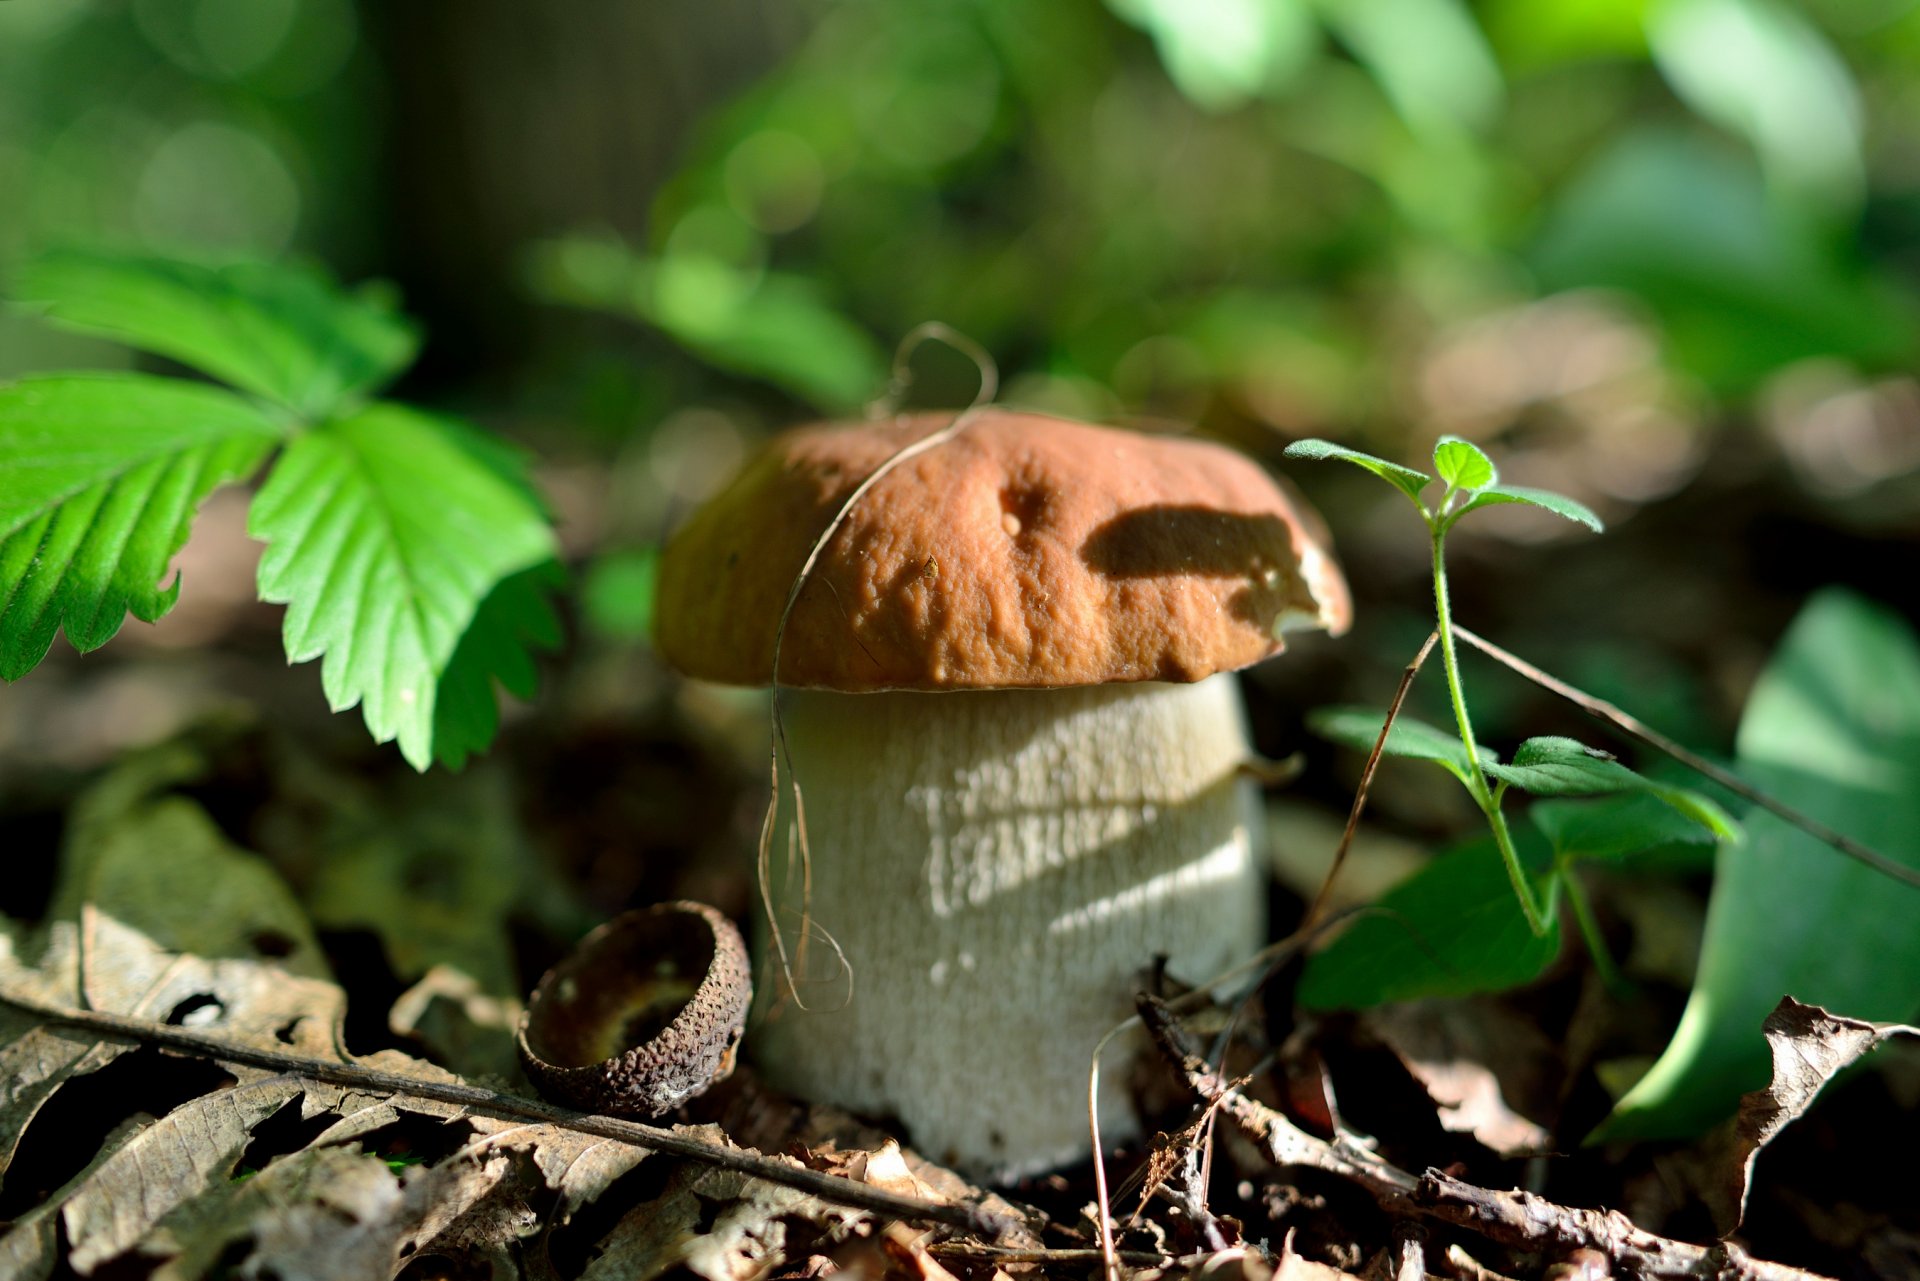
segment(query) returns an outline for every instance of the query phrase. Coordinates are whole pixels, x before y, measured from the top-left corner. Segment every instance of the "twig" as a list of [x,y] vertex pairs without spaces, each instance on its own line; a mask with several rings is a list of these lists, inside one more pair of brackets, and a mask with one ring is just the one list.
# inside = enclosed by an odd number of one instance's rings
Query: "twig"
[[1638,1228],[1620,1212],[1565,1207],[1526,1192],[1482,1189],[1433,1169],[1417,1177],[1375,1156],[1305,1133],[1279,1112],[1241,1094],[1196,1052],[1198,1044],[1165,1004],[1148,995],[1137,1002],[1142,1019],[1163,1055],[1181,1071],[1190,1088],[1204,1101],[1218,1104],[1277,1166],[1309,1167],[1344,1177],[1367,1189],[1384,1210],[1434,1219],[1471,1230],[1499,1244],[1535,1250],[1596,1249],[1637,1276],[1676,1281],[1821,1281],[1817,1274],[1753,1259],[1731,1242],[1709,1247],[1664,1238]]
[[666,1129],[609,1117],[581,1113],[465,1084],[430,1081],[344,1062],[334,1062],[238,1044],[198,1032],[109,1012],[61,1008],[0,990],[0,1001],[49,1022],[81,1028],[114,1038],[152,1044],[308,1080],[383,1094],[418,1097],[494,1115],[549,1124],[700,1162],[805,1192],[822,1200],[905,1221],[944,1224],[991,1240],[1000,1238],[1015,1226],[1007,1217],[970,1204],[945,1204],[893,1194],[852,1180],[788,1164],[753,1151],[724,1148]]
[[1469,1229],[1504,1245],[1539,1250],[1596,1249],[1620,1266],[1641,1276],[1661,1278],[1739,1278],[1743,1281],[1813,1281],[1819,1275],[1785,1265],[1756,1260],[1730,1241],[1711,1247],[1667,1239],[1639,1228],[1621,1212],[1562,1206],[1526,1192],[1482,1189],[1434,1169],[1423,1174],[1415,1194],[1415,1206],[1428,1216]]
[[[994,1247],[953,1242],[931,1243],[926,1247],[929,1253],[939,1256],[993,1264],[1032,1263],[1082,1264],[1102,1261],[1102,1251],[1096,1248],[1027,1249]],[[1116,1251],[1115,1258],[1120,1262],[1139,1267],[1159,1266],[1168,1262],[1168,1257],[1145,1251]]]
[[1304,919],[1299,932],[1306,933],[1314,927],[1325,908],[1335,881],[1347,857],[1366,803],[1371,784],[1396,719],[1414,679],[1439,639],[1439,631],[1432,631],[1404,670],[1380,732],[1364,766],[1344,830],[1331,864],[1314,901]]
[[1753,804],[1759,806],[1838,851],[1899,882],[1920,889],[1920,870],[1902,863],[1834,829],[1779,800],[1649,726],[1613,704],[1570,685],[1495,644],[1456,624],[1455,634],[1525,678],[1571,702],[1593,717],[1606,721],[1627,735],[1642,741]]

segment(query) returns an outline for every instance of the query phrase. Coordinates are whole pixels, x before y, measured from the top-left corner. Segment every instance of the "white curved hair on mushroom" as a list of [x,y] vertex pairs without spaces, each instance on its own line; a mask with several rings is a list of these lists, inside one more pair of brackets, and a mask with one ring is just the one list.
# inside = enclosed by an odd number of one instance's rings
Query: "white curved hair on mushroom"
[[[1266,936],[1254,799],[1238,768],[1251,754],[1232,670],[1279,652],[1283,634],[1306,624],[1344,630],[1349,599],[1317,520],[1245,457],[1213,444],[1130,433],[1028,414],[987,410],[953,438],[895,468],[854,506],[797,597],[781,650],[781,698],[792,765],[805,792],[812,886],[777,870],[770,885],[778,920],[790,931],[805,910],[843,953],[849,981],[766,1002],[745,1048],[771,1082],[810,1099],[899,1118],[923,1153],[993,1178],[1030,1174],[1086,1155],[1085,1074],[1096,1042],[1128,1013],[1136,976],[1160,955],[1178,977],[1198,982],[1257,951]],[[855,486],[893,453],[948,421],[921,416],[883,424],[804,428],[776,439],[671,541],[662,556],[658,611],[660,651],[689,675],[739,684],[770,683],[775,628],[798,566]],[[1108,1071],[1100,1105],[1103,1133],[1135,1130],[1121,1072]]]

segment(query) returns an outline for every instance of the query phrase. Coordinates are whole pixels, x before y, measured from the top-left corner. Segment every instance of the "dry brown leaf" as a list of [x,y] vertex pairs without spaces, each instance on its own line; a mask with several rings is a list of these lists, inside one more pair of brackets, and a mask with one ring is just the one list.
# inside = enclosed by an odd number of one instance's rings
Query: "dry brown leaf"
[[1469,1134],[1489,1149],[1506,1157],[1543,1152],[1552,1144],[1548,1130],[1515,1110],[1508,1095],[1540,1096],[1554,1049],[1536,1027],[1503,1006],[1484,1001],[1436,1001],[1392,1004],[1362,1012],[1361,1026],[1390,1050],[1436,1104],[1441,1125],[1450,1132]]
[[1761,1150],[1810,1107],[1819,1093],[1833,1077],[1893,1036],[1920,1037],[1920,1028],[1906,1025],[1868,1022],[1837,1015],[1786,996],[1769,1015],[1762,1026],[1772,1055],[1773,1075],[1768,1087],[1743,1096],[1736,1124],[1737,1139],[1728,1176],[1731,1194],[1718,1223],[1724,1238],[1737,1230],[1743,1219],[1755,1164]]
[[716,1168],[684,1165],[675,1171],[661,1197],[632,1209],[604,1241],[602,1250],[584,1272],[581,1281],[649,1281],[681,1266],[707,1281],[754,1281],[784,1261],[808,1254],[819,1237],[835,1243],[871,1230],[872,1221],[866,1213],[827,1204],[808,1194]]

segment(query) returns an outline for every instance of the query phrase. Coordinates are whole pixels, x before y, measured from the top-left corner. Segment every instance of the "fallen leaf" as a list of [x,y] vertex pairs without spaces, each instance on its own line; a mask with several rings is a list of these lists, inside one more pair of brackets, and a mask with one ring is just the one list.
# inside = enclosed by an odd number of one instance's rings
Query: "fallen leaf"
[[[1785,993],[1875,1019],[1912,1020],[1920,1010],[1912,977],[1920,968],[1920,891],[1894,882],[1771,815],[1755,809],[1747,818],[1747,844],[1720,846],[1698,970],[1687,1006],[1665,1052],[1590,1139],[1691,1137],[1732,1116],[1743,1094],[1765,1084],[1768,1058],[1757,1029]],[[1777,798],[1910,866],[1920,866],[1920,640],[1898,616],[1849,592],[1831,588],[1814,597],[1792,624],[1757,682],[1741,719],[1737,747],[1740,774]]]
[[682,1266],[705,1281],[754,1281],[787,1260],[807,1256],[822,1237],[833,1244],[872,1230],[872,1221],[865,1213],[827,1204],[808,1194],[716,1168],[682,1165],[676,1170],[660,1198],[633,1208],[619,1223],[582,1275],[582,1281],[650,1281]]
[[1762,1149],[1792,1122],[1804,1114],[1830,1079],[1893,1036],[1920,1037],[1920,1028],[1901,1024],[1873,1023],[1832,1014],[1816,1006],[1804,1005],[1785,997],[1763,1023],[1763,1031],[1772,1056],[1773,1074],[1771,1084],[1742,1098],[1738,1118],[1734,1168],[1729,1171],[1731,1182],[1730,1215],[1723,1211],[1719,1225],[1723,1238],[1735,1232],[1743,1221],[1755,1164]]
[[1441,1125],[1450,1132],[1467,1134],[1505,1158],[1546,1151],[1551,1145],[1550,1131],[1514,1109],[1509,1096],[1535,1100],[1549,1099],[1554,1049],[1534,1025],[1506,1007],[1483,1001],[1396,1003],[1362,1012],[1361,1027],[1389,1049],[1435,1103]]

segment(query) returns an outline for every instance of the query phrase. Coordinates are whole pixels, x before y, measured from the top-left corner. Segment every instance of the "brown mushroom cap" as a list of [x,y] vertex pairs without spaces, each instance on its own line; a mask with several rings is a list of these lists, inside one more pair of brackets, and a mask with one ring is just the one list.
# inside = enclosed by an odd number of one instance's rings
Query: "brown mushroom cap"
[[[826,548],[797,600],[782,648],[781,684],[848,691],[1051,687],[1151,680],[1188,682],[1259,661],[1283,649],[1282,631],[1304,626],[1344,631],[1351,603],[1318,518],[1250,460],[1220,445],[1098,427],[1031,413],[987,409],[951,439],[898,465],[864,496]],[[858,484],[900,448],[945,426],[953,416],[939,413],[853,426],[810,426],[779,435],[669,542],[659,563],[657,640],[663,656],[690,675],[735,685],[770,684],[776,628],[791,584],[817,537]]]

